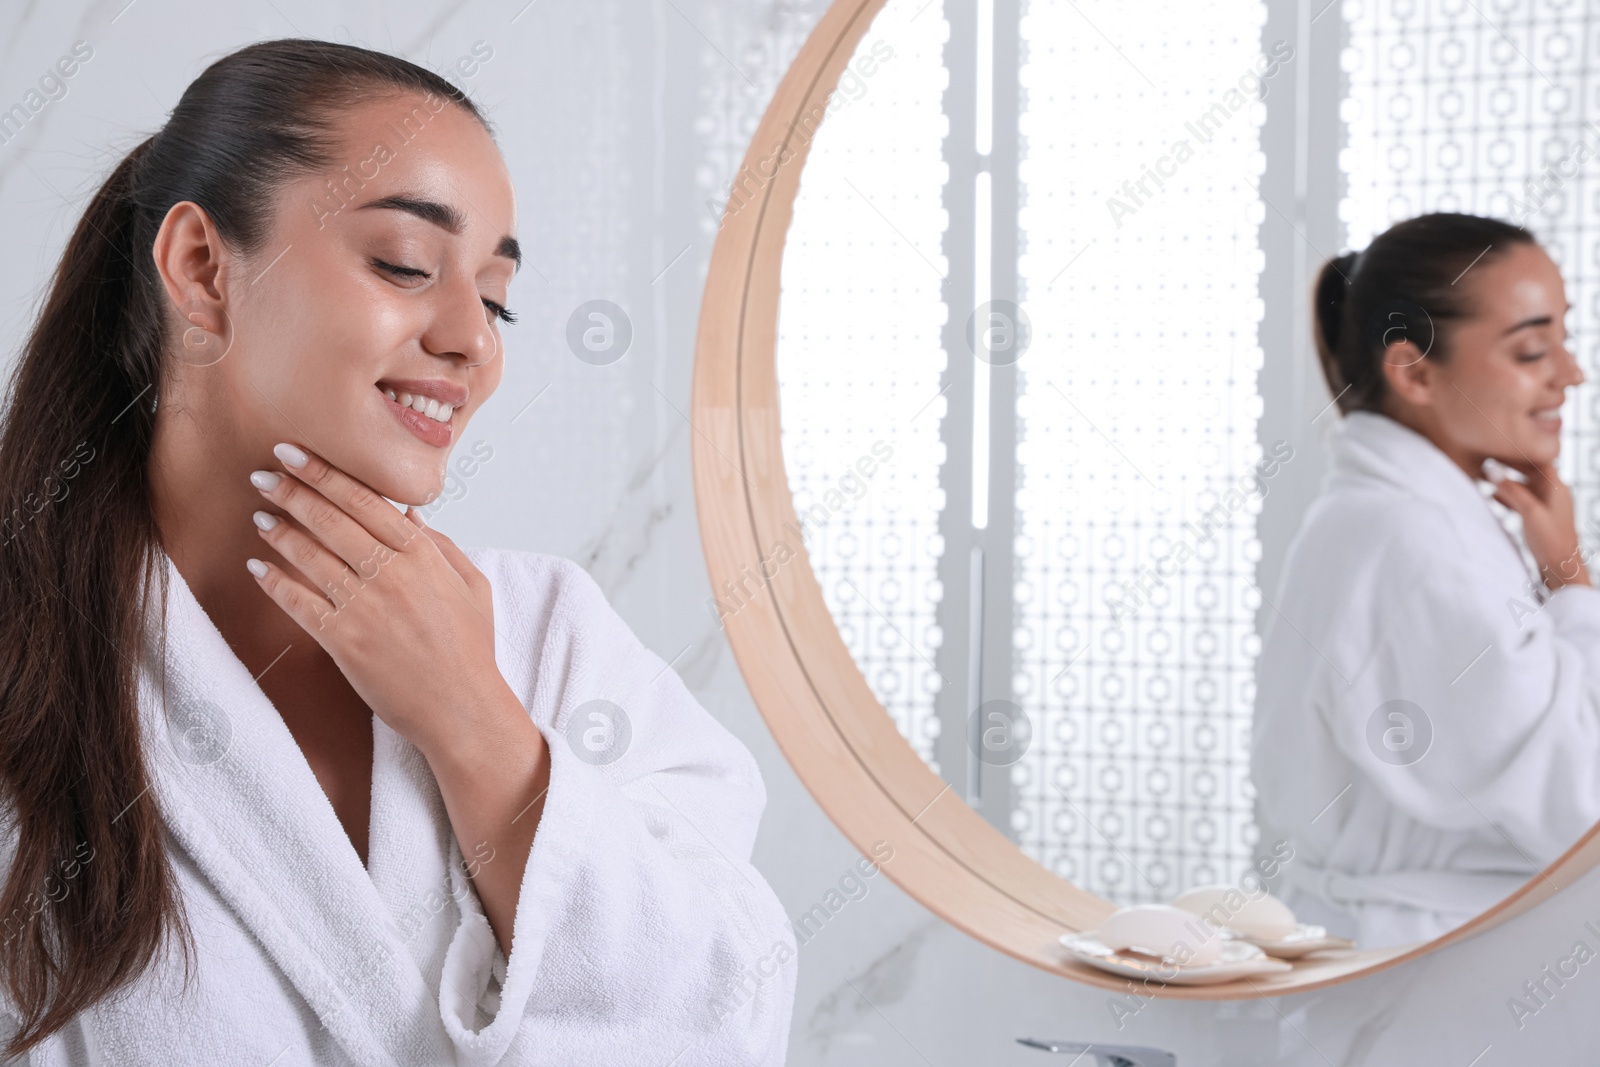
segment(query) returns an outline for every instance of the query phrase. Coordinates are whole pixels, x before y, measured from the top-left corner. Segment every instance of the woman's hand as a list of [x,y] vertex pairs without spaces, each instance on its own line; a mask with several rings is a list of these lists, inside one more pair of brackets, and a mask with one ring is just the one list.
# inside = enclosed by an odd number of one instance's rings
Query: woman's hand
[[1554,590],[1568,584],[1591,585],[1585,558],[1580,546],[1575,523],[1574,506],[1570,489],[1559,479],[1553,464],[1509,464],[1527,478],[1526,484],[1507,477],[1495,483],[1495,499],[1522,516],[1524,538],[1548,588]]
[[251,569],[268,595],[328,652],[357,693],[376,715],[425,754],[445,750],[465,733],[498,723],[468,721],[474,713],[491,715],[503,712],[509,687],[496,667],[491,585],[449,537],[424,527],[413,508],[403,515],[377,493],[322,459],[287,444],[273,449],[288,473],[254,472],[250,479],[263,496],[296,521],[286,522],[267,512],[256,513],[260,535],[298,574],[261,561],[251,561]]
[[413,508],[403,516],[373,490],[314,455],[283,443],[273,449],[289,473],[254,472],[250,480],[265,497],[297,521],[270,521],[260,534],[301,576],[253,559],[251,569],[266,592],[328,652],[354,689],[373,712],[423,754],[432,769],[466,867],[503,954],[509,959],[521,884],[549,786],[551,766],[545,739],[496,665],[491,583],[447,536],[423,527]]

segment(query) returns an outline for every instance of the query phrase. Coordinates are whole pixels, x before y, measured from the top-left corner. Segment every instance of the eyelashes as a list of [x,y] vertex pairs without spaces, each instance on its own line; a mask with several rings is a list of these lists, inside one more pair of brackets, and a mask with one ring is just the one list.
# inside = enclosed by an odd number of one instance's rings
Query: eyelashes
[[[371,263],[380,269],[397,276],[431,278],[429,273],[416,268],[401,266],[374,259]],[[508,324],[514,324],[517,320],[516,313],[495,301],[485,298],[481,298],[483,304],[495,317]]]
[[509,324],[517,322],[516,313],[494,301],[483,297],[483,303],[496,317]]

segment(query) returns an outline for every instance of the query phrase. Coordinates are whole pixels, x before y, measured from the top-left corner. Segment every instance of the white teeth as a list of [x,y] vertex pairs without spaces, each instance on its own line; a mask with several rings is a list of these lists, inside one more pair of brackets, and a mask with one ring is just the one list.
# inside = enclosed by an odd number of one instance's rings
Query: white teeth
[[441,402],[436,399],[402,392],[398,393],[393,389],[384,388],[385,395],[391,400],[403,407],[408,407],[436,421],[449,422],[454,410],[453,406]]

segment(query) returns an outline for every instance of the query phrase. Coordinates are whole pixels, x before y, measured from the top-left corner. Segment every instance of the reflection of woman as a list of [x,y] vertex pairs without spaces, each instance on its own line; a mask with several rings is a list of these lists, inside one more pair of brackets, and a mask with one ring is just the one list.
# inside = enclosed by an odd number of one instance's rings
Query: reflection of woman
[[[1344,417],[1327,479],[1289,553],[1260,656],[1252,761],[1262,848],[1284,838],[1296,846],[1280,891],[1302,917],[1375,946],[1431,939],[1496,903],[1571,846],[1600,816],[1600,603],[1579,548],[1570,493],[1556,475],[1564,394],[1584,378],[1566,344],[1564,287],[1557,267],[1527,231],[1496,220],[1438,213],[1399,223],[1356,253],[1326,263],[1315,287],[1317,343],[1327,381]],[[1519,471],[1524,480],[1485,481],[1489,459]],[[1501,524],[1489,493],[1519,517],[1520,539]]]
[[505,294],[519,261],[510,175],[483,117],[455,87],[421,67],[365,49],[292,39],[253,45],[212,64],[187,90],[163,129],[121,161],[76,228],[18,368],[0,449],[0,586],[7,598],[0,644],[1,834],[0,1037],[39,1063],[621,1063],[780,1063],[794,988],[794,937],[773,894],[748,862],[765,795],[755,760],[639,641],[577,564],[538,553],[461,548],[382,498],[421,506],[440,492],[453,446],[500,381]]

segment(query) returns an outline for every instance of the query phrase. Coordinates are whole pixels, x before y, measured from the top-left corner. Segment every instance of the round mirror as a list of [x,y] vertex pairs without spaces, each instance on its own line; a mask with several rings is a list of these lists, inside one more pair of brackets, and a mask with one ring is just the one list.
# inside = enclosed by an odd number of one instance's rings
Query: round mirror
[[[1491,782],[1467,712],[1488,685],[1513,722],[1545,714],[1548,695],[1517,703],[1495,679],[1542,684],[1514,646],[1561,637],[1528,628],[1520,614],[1425,637],[1445,673],[1430,689],[1361,681],[1382,649],[1412,647],[1378,623],[1358,642],[1322,625],[1304,585],[1328,567],[1308,515],[1374,412],[1345,413],[1320,376],[1308,296],[1324,261],[1421,212],[1465,212],[1519,221],[1559,264],[1573,245],[1578,208],[1549,195],[1530,208],[1521,183],[1581,132],[1530,78],[1519,97],[1551,131],[1541,147],[1451,154],[1470,87],[1504,74],[1466,46],[1486,32],[1462,19],[1344,4],[1320,20],[1294,6],[1244,0],[1148,5],[1024,5],[1006,0],[837,0],[780,86],[729,192],[706,290],[695,374],[695,480],[717,612],[763,714],[811,792],[863,852],[894,848],[883,870],[935,912],[998,948],[1044,968],[1119,989],[1125,981],[1076,961],[1060,944],[1123,906],[1166,903],[1206,886],[1285,897],[1301,918],[1357,945],[1298,957],[1287,971],[1213,985],[1151,987],[1162,996],[1226,997],[1300,991],[1384,967],[1518,914],[1596,862],[1595,803],[1580,780],[1541,795],[1533,751],[1581,750],[1531,723],[1496,740],[1530,754]],[[1530,615],[1583,614],[1595,591],[1551,592],[1485,574],[1483,601],[1522,597]],[[1562,431],[1561,465],[1581,519],[1600,517],[1586,442],[1578,425]],[[1349,731],[1323,730],[1303,681],[1316,674],[1344,682],[1329,706],[1364,709]],[[1556,724],[1596,714],[1599,673],[1567,694]],[[1484,499],[1466,523],[1498,523],[1513,550],[1523,543],[1516,513]],[[1432,18],[1440,60],[1426,77],[1404,51]],[[1573,626],[1549,662],[1587,671]],[[1522,773],[1524,818],[1504,796]],[[1470,654],[1482,632],[1501,644]]]

